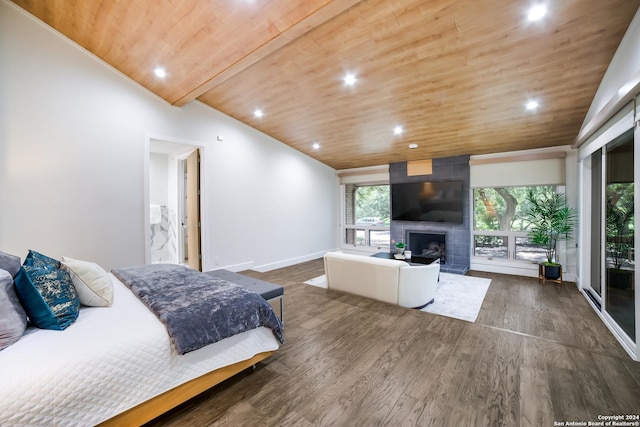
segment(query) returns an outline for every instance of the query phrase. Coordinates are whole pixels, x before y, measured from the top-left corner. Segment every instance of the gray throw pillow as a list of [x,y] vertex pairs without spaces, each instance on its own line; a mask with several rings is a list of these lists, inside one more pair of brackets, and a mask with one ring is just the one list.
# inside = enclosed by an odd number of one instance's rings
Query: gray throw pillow
[[13,255],[0,251],[0,269],[8,271],[12,277],[15,277],[21,266],[20,257]]
[[0,351],[8,347],[18,341],[22,336],[26,328],[27,322],[26,314],[19,301],[14,288],[13,279],[10,273],[4,269],[0,269]]

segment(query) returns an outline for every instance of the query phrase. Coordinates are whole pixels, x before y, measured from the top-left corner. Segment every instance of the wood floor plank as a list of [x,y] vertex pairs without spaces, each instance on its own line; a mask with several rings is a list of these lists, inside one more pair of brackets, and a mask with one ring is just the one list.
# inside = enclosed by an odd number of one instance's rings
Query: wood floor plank
[[640,376],[640,362],[626,363],[614,358],[598,354],[594,354],[593,358],[598,369],[611,391],[617,405],[619,406],[621,413],[628,414],[638,414],[640,411],[640,384],[637,380]]
[[[394,341],[398,345],[393,345],[381,336],[382,342],[386,342],[386,347],[373,349],[374,355],[361,354],[361,361],[355,363],[349,372],[349,376],[329,385],[317,393],[309,400],[300,406],[298,412],[313,422],[317,422],[329,410],[336,398],[347,389],[351,387],[360,378],[372,373],[379,377],[381,382],[388,381],[392,370],[397,366],[397,362],[411,345],[421,330],[409,327],[412,322],[411,316],[402,316],[390,327],[394,331],[391,335],[399,333],[400,337]],[[391,384],[398,385],[395,381]]]
[[[286,389],[286,393],[281,393],[266,391],[249,399],[255,406],[264,407],[276,407],[282,410],[293,405],[302,404],[306,397],[310,398],[313,394],[332,383],[339,381],[345,373],[351,373],[354,367],[362,363],[362,359],[366,357],[368,353],[380,354],[380,346],[389,346],[383,336],[376,336],[373,332],[389,321],[382,316],[378,316],[374,321],[360,323],[358,327],[345,331],[334,341],[329,343],[321,348],[315,348],[315,352],[306,364],[312,366],[305,379],[301,381],[290,381],[282,385]],[[348,406],[352,399],[343,398],[337,400],[329,407],[332,412],[339,410],[340,406]],[[296,370],[306,369],[303,365],[294,369],[291,379],[300,377]],[[358,311],[353,315],[358,316]],[[337,331],[337,326],[332,329]],[[371,356],[368,360],[374,360]]]
[[488,419],[484,410],[472,405],[463,406],[454,400],[447,402],[444,404],[431,400],[425,405],[421,416],[417,424],[419,426],[439,427],[446,426],[484,426],[501,425]]
[[439,376],[443,373],[442,370],[434,370],[432,366],[444,366],[451,358],[455,357],[455,343],[446,339],[433,332],[429,333],[425,332],[416,340],[415,344],[399,362],[394,372],[398,377],[409,378],[405,387],[403,393],[418,399],[422,398],[426,394],[425,386],[436,382]]
[[638,386],[637,388],[640,389],[640,363],[629,360],[624,360],[624,365],[629,373],[629,374],[633,379]]
[[550,318],[546,309],[538,305],[536,308],[530,311],[525,311],[525,313],[534,317],[538,328],[537,330],[537,334],[532,334],[541,337],[557,336],[557,332],[553,322]]
[[[398,366],[402,364],[403,358],[408,352],[405,350],[395,359],[395,363],[385,363],[381,366],[376,364],[372,370],[366,376],[368,388],[362,395],[358,406],[352,405],[346,413],[337,421],[343,425],[347,425],[350,420],[357,420],[354,425],[361,426],[382,425],[389,414],[397,404],[411,380],[416,379],[419,381],[429,381],[417,372],[412,377],[407,375],[400,376],[396,372]],[[397,378],[403,378],[399,382]],[[423,360],[418,362],[424,364]]]
[[403,394],[398,400],[383,422],[383,425],[405,427],[416,426],[424,409],[425,405],[424,402]]
[[546,426],[562,420],[596,420],[597,414],[638,413],[640,406],[640,363],[632,361],[572,283],[559,285],[530,278],[471,271],[468,275],[492,279],[475,323],[399,307],[357,296],[307,285],[303,282],[325,273],[320,259],[264,273],[242,272],[251,276],[285,286],[285,344],[270,358],[151,422],[148,426],[321,426],[325,425],[352,426],[404,425],[411,426]]
[[554,367],[548,367],[549,389],[550,397],[553,407],[554,419],[559,420],[586,420],[588,416],[588,410],[577,385],[578,381],[573,370]]
[[402,376],[398,382],[398,377],[392,368],[389,372],[372,371],[369,376],[372,381],[377,387],[371,387],[363,398],[360,406],[351,408],[339,421],[344,425],[348,425],[350,420],[352,425],[363,426],[382,425],[403,394],[403,390],[407,384],[408,378]]
[[491,385],[488,391],[487,403],[489,404],[490,415],[490,419],[494,420],[501,425],[518,425],[520,417],[520,371],[522,348],[522,342],[525,338],[521,336],[506,333],[502,333],[498,339],[498,348],[495,354],[489,375]]
[[313,424],[295,412],[292,411],[287,413],[284,418],[279,421],[278,425],[284,427],[313,427]]
[[555,419],[553,413],[553,407],[550,396],[549,383],[546,369],[542,369],[531,366],[523,365],[520,369],[520,384],[519,388],[520,392],[520,427],[552,426]]
[[570,356],[570,350],[571,348],[555,342],[540,343],[544,346],[545,365],[549,368],[554,368],[565,369],[573,371],[577,369],[576,364]]
[[[473,404],[478,401],[486,401],[490,387],[489,378],[494,356],[496,353],[498,344],[495,331],[484,328],[469,328],[468,333],[463,336],[461,340],[461,345],[458,346],[459,356],[456,358],[456,365],[462,365],[468,361],[466,371],[463,375],[462,380],[453,377],[449,378],[449,382],[459,383],[458,399],[462,404]],[[469,357],[467,358],[461,357],[465,352]],[[461,362],[457,362],[458,358]]]
[[543,371],[546,370],[547,363],[546,362],[546,358],[545,349],[549,342],[543,340],[529,339],[523,340],[523,351],[521,361],[522,367]]

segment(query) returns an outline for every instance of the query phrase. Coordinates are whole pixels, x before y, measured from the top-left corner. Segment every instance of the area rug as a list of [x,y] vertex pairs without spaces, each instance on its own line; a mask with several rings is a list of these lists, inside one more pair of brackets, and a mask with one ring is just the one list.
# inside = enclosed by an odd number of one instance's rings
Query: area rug
[[[420,310],[422,311],[459,319],[471,322],[475,322],[487,291],[491,281],[490,279],[446,273],[440,273],[440,280],[436,289],[435,302]],[[309,285],[326,288],[326,277],[323,275],[305,282],[304,283]]]

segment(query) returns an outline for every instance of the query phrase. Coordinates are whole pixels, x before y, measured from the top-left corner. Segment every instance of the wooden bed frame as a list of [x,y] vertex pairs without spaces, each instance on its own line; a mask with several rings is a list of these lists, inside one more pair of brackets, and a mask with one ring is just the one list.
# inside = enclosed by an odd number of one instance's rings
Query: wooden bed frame
[[220,368],[180,385],[134,407],[99,424],[104,427],[123,426],[129,427],[135,425],[139,426],[174,408],[180,404],[250,367],[272,355],[276,351],[270,351],[257,354],[253,358]]

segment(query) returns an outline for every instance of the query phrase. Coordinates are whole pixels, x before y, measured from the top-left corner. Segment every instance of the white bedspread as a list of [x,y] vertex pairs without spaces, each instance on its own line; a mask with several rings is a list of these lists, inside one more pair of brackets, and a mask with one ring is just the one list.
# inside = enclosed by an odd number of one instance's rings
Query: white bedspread
[[112,307],[82,308],[78,320],[63,332],[30,328],[16,344],[0,352],[0,425],[21,426],[82,426],[95,425],[174,387],[218,368],[248,359],[259,353],[278,349],[279,345],[271,330],[263,327],[246,332],[183,355],[178,355],[171,345],[169,337],[163,325],[127,288],[111,275],[114,285],[114,303]]

